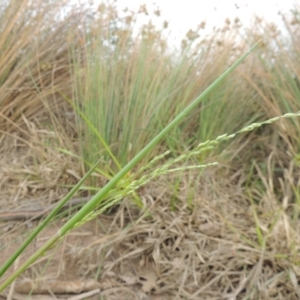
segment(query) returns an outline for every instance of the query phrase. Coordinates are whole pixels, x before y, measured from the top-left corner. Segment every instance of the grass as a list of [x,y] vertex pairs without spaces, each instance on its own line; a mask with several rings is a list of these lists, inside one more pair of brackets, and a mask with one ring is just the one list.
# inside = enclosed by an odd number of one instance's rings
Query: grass
[[[7,279],[0,288],[1,291],[10,284],[38,258],[47,250],[71,230],[89,221],[113,205],[119,202],[124,197],[133,193],[133,192],[153,178],[167,173],[180,171],[182,168],[171,169],[170,167],[183,160],[186,160],[193,155],[197,155],[202,152],[202,149],[212,148],[220,142],[235,137],[236,134],[219,136],[216,140],[200,143],[197,148],[174,159],[162,166],[155,169],[152,174],[142,176],[140,179],[136,180],[129,178],[129,181],[123,179],[168,133],[181,122],[183,118],[187,116],[201,101],[204,98],[236,68],[254,49],[255,45],[229,68],[169,124],[147,145],[130,161],[85,205],[51,238],[23,265],[18,269],[14,275]],[[55,215],[60,209],[80,187],[85,179],[83,176],[82,181],[66,196],[31,235],[3,266],[0,270],[0,276],[2,276],[24,250]],[[263,124],[257,122],[257,126],[253,124],[241,130],[241,132],[253,130],[253,129]],[[191,166],[192,169],[203,168],[216,164],[214,163],[195,166]],[[88,177],[94,171],[98,164],[98,161],[87,174]],[[265,123],[271,123],[280,118],[268,121]],[[291,114],[294,118],[297,114]],[[147,169],[147,165],[141,170]],[[153,159],[157,160],[158,156]],[[108,196],[108,200],[104,199]],[[184,168],[189,170],[189,167]]]
[[[99,241],[76,249],[84,262],[79,267],[97,278],[107,278],[108,274],[124,274],[128,262],[134,263],[138,256],[143,260],[133,266],[138,275],[144,263],[153,267],[158,278],[155,290],[190,299],[200,297],[216,298],[215,290],[220,295],[235,299],[240,297],[286,299],[299,294],[296,278],[299,260],[298,251],[297,219],[299,214],[297,156],[299,152],[298,131],[298,101],[297,32],[299,25],[296,14],[283,18],[289,36],[282,34],[271,24],[256,20],[255,25],[238,40],[242,29],[238,20],[215,32],[214,38],[193,39],[189,33],[180,50],[167,48],[164,32],[148,24],[136,32],[136,13],[126,11],[124,18],[113,4],[103,4],[92,23],[83,10],[72,10],[65,18],[57,19],[58,4],[55,0],[40,8],[24,0],[17,8],[13,1],[0,12],[3,23],[0,45],[6,59],[0,60],[2,99],[0,105],[2,127],[1,150],[10,163],[0,172],[1,184],[4,195],[10,195],[12,189],[30,201],[36,195],[54,195],[59,199],[100,158],[94,174],[80,190],[84,194],[97,192],[92,201],[71,218],[55,236],[51,237],[37,255],[71,229],[79,226],[93,218],[101,219],[108,210],[113,220]],[[256,51],[220,84],[204,94],[193,104],[193,100],[242,54],[259,38],[263,40]],[[102,267],[94,268],[93,256],[98,257]],[[24,156],[15,154],[18,148],[28,149]],[[20,252],[11,261],[7,260],[2,269],[3,273]],[[19,39],[18,50],[27,55],[20,56],[14,47]],[[39,231],[49,221],[48,217],[35,231]],[[40,14],[29,14],[37,8]],[[146,287],[131,274],[133,280]],[[16,145],[6,142],[9,137]],[[2,287],[15,277],[10,277]],[[30,33],[35,30],[35,39]]]
[[[180,55],[166,47],[163,37],[164,32],[154,29],[143,28],[137,36],[133,38],[135,25],[133,16],[128,22],[128,17],[120,18],[120,26],[123,30],[104,26],[103,24],[112,22],[111,17],[118,13],[110,7],[107,14],[103,14],[99,20],[99,25],[87,30],[90,34],[85,38],[86,47],[83,52],[83,62],[74,66],[74,75],[77,80],[74,86],[74,96],[75,102],[89,123],[78,115],[77,122],[78,130],[81,134],[81,156],[88,162],[93,162],[100,154],[103,158],[103,169],[108,168],[110,173],[116,171],[123,166],[151,140],[160,132],[202,91],[227,68],[232,57],[231,53],[217,53],[215,49],[209,46],[206,51],[203,47],[192,48],[195,53],[199,51],[199,55],[191,54],[191,47],[184,49]],[[258,114],[251,114],[255,106],[252,95],[236,90],[237,85],[243,84],[238,77],[238,75],[226,81],[210,94],[196,107],[191,115],[167,137],[153,155],[169,148],[175,156],[182,151],[186,150],[187,145],[191,147],[202,141],[206,141],[225,132],[233,132],[257,119]],[[242,98],[239,102],[231,98],[232,93]],[[215,61],[212,67],[207,61],[207,57]],[[78,58],[73,50],[74,61],[80,62]],[[243,110],[244,118],[236,118]],[[215,117],[215,122],[211,122],[211,117]],[[150,159],[146,156],[145,161]]]

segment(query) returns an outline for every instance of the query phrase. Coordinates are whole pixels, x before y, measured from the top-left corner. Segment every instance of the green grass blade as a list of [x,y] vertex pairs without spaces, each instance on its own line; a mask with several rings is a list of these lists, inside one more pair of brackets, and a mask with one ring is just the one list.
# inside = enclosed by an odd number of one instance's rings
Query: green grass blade
[[34,229],[30,235],[22,244],[5,263],[1,266],[0,271],[0,276],[1,278],[6,271],[13,263],[17,258],[27,247],[32,241],[43,229],[54,217],[67,202],[77,191],[84,182],[93,172],[96,168],[100,160],[82,177],[82,178],[71,190],[57,205],[45,219],[40,223],[38,227]]
[[107,144],[106,142],[101,135],[93,125],[86,115],[65,95],[62,92],[58,91],[57,91],[73,108],[82,118],[86,123],[91,131],[92,132],[95,134],[106,150],[109,155],[116,165],[119,170],[121,169],[121,166],[119,162],[112,152],[110,148]]

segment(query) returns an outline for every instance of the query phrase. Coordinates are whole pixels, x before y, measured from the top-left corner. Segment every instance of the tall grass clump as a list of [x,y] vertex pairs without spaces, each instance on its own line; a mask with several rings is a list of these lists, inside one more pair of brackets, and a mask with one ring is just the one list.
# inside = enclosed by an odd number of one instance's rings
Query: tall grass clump
[[0,10],[0,47],[1,51],[0,60],[0,118],[1,134],[23,126],[25,120],[41,120],[46,122],[50,125],[55,120],[49,121],[49,114],[59,120],[58,124],[67,124],[63,116],[65,111],[65,102],[57,91],[70,95],[71,85],[68,53],[70,45],[75,45],[74,41],[68,39],[69,34],[78,23],[79,14],[73,9],[61,16],[62,10],[69,1],[58,1],[52,0],[46,1],[12,0],[1,3]]
[[[225,48],[221,50],[215,40],[209,38],[204,42],[197,41],[188,33],[180,51],[167,47],[166,28],[160,29],[156,28],[150,23],[143,26],[139,32],[135,31],[137,14],[129,12],[123,18],[113,5],[102,5],[99,13],[90,24],[85,24],[84,51],[80,53],[73,52],[73,61],[82,62],[74,65],[74,99],[79,112],[77,122],[80,142],[81,154],[85,161],[91,163],[99,156],[103,157],[102,167],[113,174],[131,159],[179,113],[209,84],[246,48],[245,44],[238,54],[233,51],[234,42],[229,39]],[[235,73],[211,93],[204,100],[182,124],[176,128],[172,135],[168,135],[156,151],[160,152],[170,148],[174,155],[225,132],[233,132],[257,118],[253,98],[253,93],[245,91],[246,86],[239,74]],[[202,159],[206,158],[203,152]]]
[[[299,71],[300,67],[299,52],[300,41],[299,37],[300,27],[300,21],[299,17],[300,7],[296,3],[293,10],[288,15],[281,15],[282,21],[281,25],[268,22],[260,18],[256,17],[251,27],[251,31],[244,33],[246,38],[250,43],[258,38],[262,38],[262,43],[255,54],[256,58],[253,66],[252,75],[244,73],[242,75],[257,94],[256,99],[264,118],[269,118],[274,116],[296,111],[300,110],[300,98]],[[275,134],[278,138],[274,145],[282,154],[286,153],[288,158],[292,158],[300,152],[299,135],[299,130],[300,126],[298,118],[280,121],[274,125]]]
[[[150,153],[153,148],[174,128],[212,91],[246,58],[255,47],[255,45],[239,59],[217,79],[198,97],[179,114],[131,160],[85,205],[37,251],[17,270],[0,285],[0,292],[6,287],[31,264],[47,250],[51,247],[71,230],[85,223],[94,218],[108,208],[118,202],[124,197],[134,193],[137,189],[145,184],[150,180],[156,177],[172,172],[177,172],[186,169],[204,168],[214,164],[209,164],[199,165],[181,168],[176,168],[176,163],[190,160],[188,159],[202,152],[206,149],[212,149],[221,142],[234,138],[237,134],[249,131],[261,126],[264,123],[254,123],[230,135],[226,134],[219,136],[215,139],[201,143],[194,149],[184,153],[176,158],[169,160],[161,166],[155,168],[153,172],[149,167],[165,157],[168,153],[157,156],[148,164],[140,169],[142,176],[136,180],[134,176],[129,176],[129,181],[126,180],[125,176],[134,169],[143,158]],[[2,276],[43,227],[51,220],[47,218],[8,260],[0,269],[0,276]],[[57,211],[80,186],[79,183],[57,206],[51,215],[54,217]],[[277,121],[280,117],[263,122],[267,124]],[[282,117],[292,117],[297,116],[297,114],[289,114]],[[142,175],[147,170],[148,174]]]

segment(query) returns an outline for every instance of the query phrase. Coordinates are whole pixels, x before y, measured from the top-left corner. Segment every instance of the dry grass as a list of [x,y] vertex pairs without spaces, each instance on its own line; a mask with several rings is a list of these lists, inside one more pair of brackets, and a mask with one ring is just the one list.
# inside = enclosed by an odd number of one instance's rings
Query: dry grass
[[[281,121],[238,140],[233,148],[226,149],[226,162],[220,167],[207,170],[200,176],[192,172],[160,178],[139,191],[144,207],[142,211],[137,210],[128,199],[104,215],[76,230],[24,274],[23,278],[73,280],[96,279],[100,285],[104,299],[195,299],[296,299],[300,297],[299,282],[299,175],[297,155],[299,151],[299,127],[296,119]],[[1,128],[0,147],[0,200],[1,210],[21,208],[28,202],[36,201],[45,206],[61,198],[70,189],[65,186],[75,184],[84,173],[80,160],[57,149],[62,148],[75,154],[80,154],[80,133],[75,125],[75,114],[62,100],[57,90],[72,98],[73,81],[69,51],[83,49],[84,37],[72,27],[82,23],[82,12],[74,11],[64,20],[58,23],[55,17],[58,1],[53,1],[40,8],[37,17],[26,5],[35,6],[34,2],[21,0],[17,8],[12,0],[1,15],[0,42],[1,51],[0,68],[0,124]],[[229,110],[214,110],[209,100],[176,133],[183,148],[189,148],[195,142],[223,133],[229,133],[258,117],[264,119],[299,109],[299,68],[299,23],[296,17],[291,21],[286,17],[286,27],[290,33],[290,48],[286,48],[282,37],[272,25],[257,21],[247,37],[256,41],[261,28],[265,29],[264,47],[241,66],[224,88],[224,94],[214,94],[231,105]],[[195,69],[185,81],[195,80],[184,104],[188,102],[223,71],[226,66],[247,47],[245,41],[236,42],[235,36],[241,25],[238,21],[215,33],[217,37],[204,41],[207,50],[196,65],[205,76],[197,76]],[[0,223],[1,264],[35,223],[28,221],[24,223]],[[56,220],[21,258],[21,262],[64,221]],[[161,64],[167,61],[154,51],[153,56]],[[210,122],[217,112],[224,117]],[[129,65],[135,68],[133,50]],[[270,45],[270,40],[277,45],[277,53]],[[183,44],[182,54],[187,50],[187,39]],[[199,43],[194,49],[195,53],[204,45]],[[173,105],[169,109],[175,112],[180,106]],[[172,146],[173,141],[171,136],[166,144]],[[236,106],[245,100],[247,106]],[[188,137],[190,143],[184,144],[184,137]],[[134,49],[138,51],[137,41]]]
[[20,206],[24,200],[25,202],[40,198],[45,206],[52,201],[56,201],[62,197],[68,190],[64,185],[71,184],[75,184],[81,175],[80,167],[73,157],[69,156],[49,147],[50,144],[54,145],[59,143],[58,139],[54,131],[44,130],[40,130],[36,127],[30,129],[30,141],[27,134],[24,138],[21,133],[14,133],[10,135],[5,135],[1,137],[1,154],[0,163],[2,167],[0,171],[0,190],[2,207],[7,207],[7,205]]
[[[141,193],[145,209],[150,213],[146,217],[126,199],[111,215],[104,215],[73,232],[55,249],[30,268],[22,278],[40,279],[42,282],[67,280],[74,283],[77,279],[82,285],[85,279],[96,279],[106,300],[128,294],[129,300],[143,296],[147,299],[207,299],[242,299],[247,295],[252,299],[297,299],[299,286],[296,279],[299,275],[297,254],[300,243],[298,235],[299,227],[297,219],[293,219],[292,198],[294,194],[290,191],[285,193],[286,198],[282,199],[276,196],[272,174],[268,178],[259,171],[264,188],[260,190],[248,190],[248,194],[255,195],[254,200],[244,196],[247,177],[243,170],[233,173],[228,168],[226,178],[223,170],[214,169],[206,171],[200,179],[195,173],[183,174],[176,195],[175,209],[170,211],[170,200],[174,194],[170,187],[175,179],[165,177],[147,186]],[[67,168],[61,170],[60,163],[67,158],[58,153],[49,153],[43,164],[34,167],[30,162],[36,155],[32,147],[29,152],[21,142],[15,148],[10,137],[10,143],[5,143],[6,160],[1,161],[5,180],[1,188],[2,207],[14,207],[20,205],[21,201],[14,201],[13,197],[19,193],[19,199],[27,201],[40,196],[41,202],[45,205],[66,192],[55,183],[57,173],[61,174],[60,182],[73,182],[74,178]],[[20,238],[26,231],[26,226],[34,226],[35,222],[27,222],[23,224],[9,223],[2,223],[1,244],[10,245],[2,250],[9,253],[19,242]],[[62,221],[57,221],[37,239],[35,244],[22,257],[21,261],[58,227]],[[292,165],[282,180],[282,189],[288,189],[291,184]],[[20,181],[24,174],[44,178]],[[190,197],[188,187],[193,190],[192,206],[185,201]],[[263,243],[258,239],[257,226],[262,234]],[[13,164],[7,159],[9,154],[14,158]],[[47,135],[39,133],[39,141]],[[18,282],[15,289],[20,290],[21,286]],[[74,162],[69,161],[74,171]],[[45,182],[55,182],[48,186]],[[223,173],[222,180],[217,179]],[[41,169],[49,171],[41,173]]]
[[52,118],[51,122],[54,126],[57,118],[61,123],[65,125],[66,106],[58,91],[70,95],[71,91],[70,64],[69,54],[70,48],[79,47],[78,39],[71,34],[72,30],[81,19],[81,12],[72,11],[66,15],[64,20],[58,21],[57,12],[65,5],[67,1],[56,1],[49,0],[42,5],[38,2],[25,0],[19,1],[12,0],[1,7],[0,20],[1,20],[0,37],[1,56],[0,61],[0,91],[1,95],[0,106],[0,114],[1,134],[25,125],[23,117],[29,120],[36,119],[49,121],[49,113]]

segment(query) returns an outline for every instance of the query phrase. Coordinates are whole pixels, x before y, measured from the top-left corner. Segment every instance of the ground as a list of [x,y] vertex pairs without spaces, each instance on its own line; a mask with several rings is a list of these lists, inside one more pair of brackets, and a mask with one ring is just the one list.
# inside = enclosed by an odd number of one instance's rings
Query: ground
[[[233,171],[223,166],[209,168],[200,175],[194,172],[182,174],[176,197],[170,187],[172,176],[164,176],[148,184],[140,193],[144,208],[139,211],[129,199],[125,199],[110,211],[74,230],[54,248],[48,252],[29,268],[2,296],[7,299],[24,299],[24,295],[31,295],[28,299],[208,299],[255,299],[297,299],[300,294],[297,283],[300,270],[297,266],[298,256],[290,250],[298,247],[298,234],[291,226],[286,203],[278,203],[270,188],[260,195],[263,201],[255,207],[243,193],[246,179],[246,170]],[[23,139],[18,133],[1,137],[0,200],[0,218],[8,214],[15,214],[38,205],[46,208],[64,196],[68,189],[65,184],[75,184],[80,177],[80,165],[75,163],[73,159],[55,150],[46,150],[44,145]],[[8,258],[40,220],[18,220],[0,221],[1,264]],[[20,266],[25,259],[55,233],[69,216],[63,215],[54,221],[38,237],[15,264],[14,268]],[[193,183],[192,201],[189,191],[191,179]],[[276,206],[281,212],[275,216]],[[12,294],[11,298],[7,296],[10,290]],[[41,131],[40,136],[48,135]],[[87,292],[96,293],[91,296]]]

